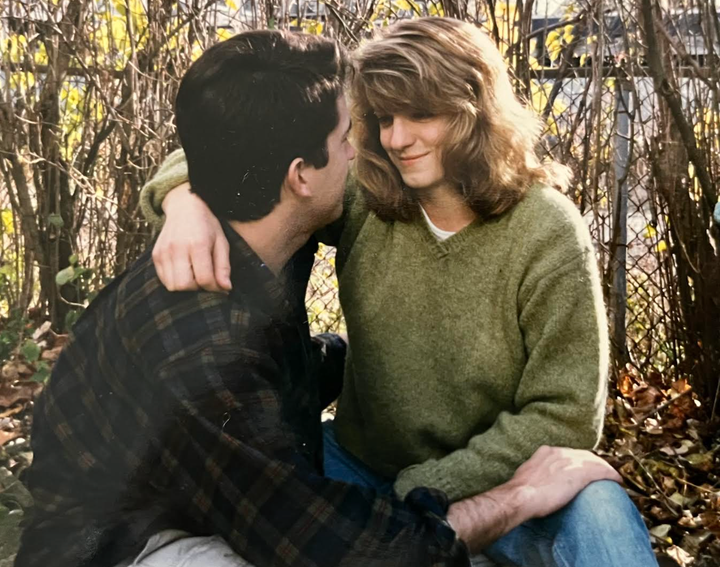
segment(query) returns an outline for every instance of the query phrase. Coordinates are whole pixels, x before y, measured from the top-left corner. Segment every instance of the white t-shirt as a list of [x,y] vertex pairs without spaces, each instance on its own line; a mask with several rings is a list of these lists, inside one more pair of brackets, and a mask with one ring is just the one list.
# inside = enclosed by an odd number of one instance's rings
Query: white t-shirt
[[439,241],[443,241],[457,233],[454,231],[448,231],[441,229],[434,224],[431,220],[426,212],[422,206],[419,206],[431,231],[434,235]]

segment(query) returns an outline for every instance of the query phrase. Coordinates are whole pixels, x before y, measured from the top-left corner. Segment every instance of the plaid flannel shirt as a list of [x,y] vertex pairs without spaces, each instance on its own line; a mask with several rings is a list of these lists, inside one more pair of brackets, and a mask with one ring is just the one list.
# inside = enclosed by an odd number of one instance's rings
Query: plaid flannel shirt
[[303,299],[316,244],[311,242],[295,256],[280,278],[275,278],[235,231],[225,228],[230,241],[233,291],[228,295],[197,292],[170,293],[159,283],[149,252],[103,290],[77,323],[46,388],[35,405],[33,432],[34,461],[25,478],[35,502],[16,561],[16,567],[112,566],[139,553],[150,534],[166,528],[184,529],[196,535],[220,534],[236,552],[257,566],[411,566],[468,565],[467,552],[443,519],[447,505],[443,495],[417,488],[404,502],[359,487],[325,479],[321,474],[321,434],[316,351],[309,335]]

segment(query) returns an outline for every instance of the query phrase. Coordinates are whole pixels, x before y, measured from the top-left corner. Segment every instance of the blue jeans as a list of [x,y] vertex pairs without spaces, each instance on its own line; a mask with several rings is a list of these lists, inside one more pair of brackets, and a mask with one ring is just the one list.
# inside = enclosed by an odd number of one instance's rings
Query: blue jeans
[[[485,549],[484,554],[498,564],[526,567],[657,567],[657,561],[652,551],[648,532],[636,508],[621,486],[611,481],[599,481],[591,484],[564,508],[546,517],[529,521],[517,527]],[[384,494],[393,494],[393,480],[378,475],[340,446],[336,441],[332,421],[323,423],[325,475],[330,478],[373,488]]]

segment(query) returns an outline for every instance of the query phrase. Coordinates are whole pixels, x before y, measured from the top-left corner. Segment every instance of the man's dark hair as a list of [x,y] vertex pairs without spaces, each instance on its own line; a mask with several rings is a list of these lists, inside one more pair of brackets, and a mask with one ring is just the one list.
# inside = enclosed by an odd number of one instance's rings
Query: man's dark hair
[[256,220],[268,215],[279,200],[281,186],[291,162],[299,157],[318,169],[328,163],[327,137],[338,124],[337,99],[341,95],[349,65],[347,55],[336,42],[318,36],[270,30],[244,32],[209,48],[189,69],[182,80],[176,100],[176,121],[181,142],[187,158],[191,186],[218,217],[244,221]]

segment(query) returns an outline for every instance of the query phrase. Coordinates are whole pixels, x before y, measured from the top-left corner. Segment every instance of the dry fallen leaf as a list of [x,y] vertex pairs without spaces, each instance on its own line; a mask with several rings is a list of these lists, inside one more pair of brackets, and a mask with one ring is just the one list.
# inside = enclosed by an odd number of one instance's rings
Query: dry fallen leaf
[[63,347],[67,342],[69,338],[69,334],[62,334],[60,335],[54,335],[54,340],[53,344],[54,348]]
[[671,493],[677,490],[677,484],[675,479],[669,476],[662,476],[661,479],[662,489],[667,493]]
[[686,534],[683,538],[681,544],[681,548],[685,550],[692,555],[695,556],[699,553],[700,549],[713,539],[713,535],[710,531],[705,530],[692,534]]
[[52,325],[51,321],[47,321],[36,329],[31,338],[36,341],[45,335],[50,330]]
[[1,447],[10,441],[17,438],[21,436],[22,432],[20,430],[8,431],[4,431],[0,430],[0,447]]
[[0,407],[8,408],[18,403],[31,401],[42,389],[42,384],[31,381],[21,381],[14,384],[6,384],[0,383]]
[[675,518],[675,515],[673,514],[665,508],[653,504],[648,513],[656,520],[660,522],[665,522]]
[[665,397],[659,389],[650,385],[642,386],[635,391],[634,396],[637,409],[653,408],[663,401]]
[[623,374],[619,376],[617,382],[617,386],[623,396],[627,397],[631,397],[634,387],[634,383],[631,377],[627,374]]
[[678,546],[673,545],[666,550],[667,555],[674,559],[678,564],[684,567],[694,564],[694,558],[682,548]]
[[13,408],[12,408],[1,413],[0,414],[0,419],[9,417],[21,412],[25,409],[23,406],[18,406]]
[[63,348],[62,346],[58,346],[48,350],[44,351],[41,356],[41,360],[49,362],[53,362],[57,360]]
[[717,536],[720,537],[720,516],[717,512],[713,511],[708,511],[700,514],[700,519],[704,527],[712,532]]
[[26,364],[17,360],[14,360],[7,363],[2,367],[1,376],[4,381],[9,382],[13,382],[24,377],[32,375],[35,371]]
[[687,462],[692,466],[697,469],[702,471],[709,472],[714,469],[714,454],[710,452],[706,453],[697,453],[688,455],[684,457]]
[[686,379],[680,379],[672,382],[672,389],[677,393],[682,393],[686,391],[691,388],[691,387]]

